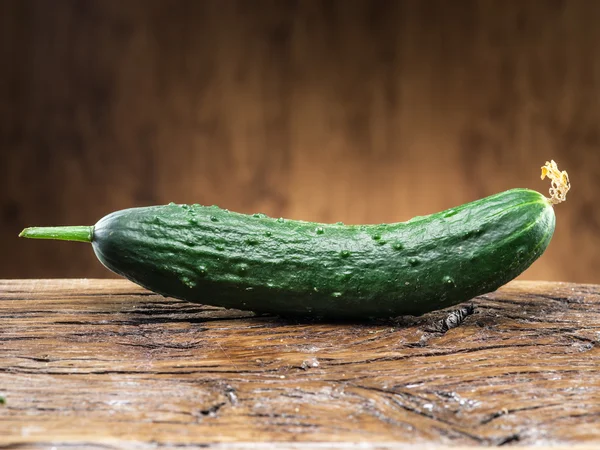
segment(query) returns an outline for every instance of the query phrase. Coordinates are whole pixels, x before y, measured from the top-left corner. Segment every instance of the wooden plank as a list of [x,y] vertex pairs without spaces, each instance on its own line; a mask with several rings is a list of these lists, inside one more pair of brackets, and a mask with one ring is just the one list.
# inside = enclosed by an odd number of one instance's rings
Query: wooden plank
[[496,292],[475,299],[476,311],[463,325],[444,334],[427,331],[444,313],[367,324],[303,323],[183,302],[152,294],[124,280],[0,280],[0,392],[7,400],[0,408],[0,446],[58,444],[74,448],[182,446],[232,442],[369,442],[372,448],[396,448],[400,444],[505,445],[546,445],[600,442],[600,286],[541,282],[513,282]]

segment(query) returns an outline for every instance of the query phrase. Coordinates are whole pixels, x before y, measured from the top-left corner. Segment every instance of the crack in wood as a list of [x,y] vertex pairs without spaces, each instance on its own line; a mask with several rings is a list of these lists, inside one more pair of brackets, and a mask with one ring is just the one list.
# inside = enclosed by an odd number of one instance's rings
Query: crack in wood
[[543,408],[547,408],[555,406],[560,406],[560,403],[548,403],[546,404],[538,405],[519,408],[509,409],[504,409],[496,412],[483,419],[478,423],[481,425],[486,425],[498,418],[508,416],[508,415],[525,411],[529,411],[538,410]]
[[[392,391],[378,387],[359,385],[358,384],[348,383],[348,386],[360,389],[363,389],[376,392],[385,396],[398,407],[408,412],[427,418],[445,425],[451,429],[453,433],[467,438],[478,443],[485,443],[486,439],[477,435],[458,428],[460,425],[441,418],[430,412],[424,411],[424,404],[428,404],[429,400],[425,399],[406,391]],[[421,408],[408,405],[405,401],[407,397],[415,402]]]
[[358,360],[350,362],[332,362],[331,365],[336,366],[342,366],[352,364],[366,364],[387,361],[400,361],[408,359],[458,355],[500,349],[535,347],[553,347],[557,345],[553,344],[529,343],[513,343],[511,344],[501,344],[477,347],[475,348],[467,348],[452,350],[433,350],[429,353],[423,353],[383,357]]
[[496,446],[502,446],[521,441],[521,437],[519,433],[514,433],[507,436],[499,438],[497,440],[495,443]]
[[198,414],[202,416],[206,416],[215,417],[222,407],[226,405],[226,403],[224,402],[219,402],[209,407],[204,409],[198,410]]

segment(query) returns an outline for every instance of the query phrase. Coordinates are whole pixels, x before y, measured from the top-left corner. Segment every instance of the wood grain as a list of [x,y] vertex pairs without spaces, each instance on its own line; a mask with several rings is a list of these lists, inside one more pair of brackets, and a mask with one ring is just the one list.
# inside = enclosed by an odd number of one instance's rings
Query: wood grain
[[177,301],[149,293],[124,280],[17,280],[0,282],[0,392],[7,400],[0,408],[0,447],[17,449],[21,445],[59,445],[63,448],[121,448],[192,447],[210,443],[261,442],[366,442],[398,445],[402,443],[470,446],[513,445],[599,444],[600,438],[600,286],[541,282],[514,282],[494,293],[475,299],[476,313],[466,319],[463,325],[444,334],[428,332],[429,325],[445,315],[440,311],[423,317],[365,324],[302,323]]
[[513,187],[528,187],[545,192],[548,186],[539,180],[539,166],[552,157],[569,171],[574,186],[567,203],[557,208],[558,229],[546,255],[523,276],[532,279],[600,283],[600,208],[595,207],[600,186],[600,14],[600,2],[588,0],[342,1],[146,0],[7,0],[0,2],[0,99],[0,248],[12,257],[0,259],[1,277],[110,276],[87,251],[75,246],[17,241],[16,236],[25,225],[92,224],[112,210],[169,201],[214,204],[237,211],[311,220],[365,223],[397,221],[447,208]]

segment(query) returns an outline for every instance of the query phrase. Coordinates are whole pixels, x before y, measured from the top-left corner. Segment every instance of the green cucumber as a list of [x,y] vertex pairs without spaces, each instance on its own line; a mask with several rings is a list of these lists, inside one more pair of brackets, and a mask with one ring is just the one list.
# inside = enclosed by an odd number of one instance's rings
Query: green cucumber
[[567,172],[559,172],[553,160],[542,168],[542,177],[552,178],[551,198],[529,189],[514,189],[438,213],[400,223],[373,225],[326,224],[270,218],[262,214],[246,215],[210,206],[172,204],[117,211],[103,218],[94,226],[27,228],[19,235],[23,237],[91,242],[98,259],[109,269],[152,291],[168,296],[199,303],[282,315],[308,316],[339,319],[359,319],[422,314],[457,304],[496,289],[522,273],[544,252],[556,228],[553,204],[563,202],[570,187]]
[[550,201],[538,192],[524,189],[514,189],[442,212],[401,223],[376,225],[325,224],[270,218],[260,214],[244,215],[213,207],[174,204],[121,210],[104,217],[93,227],[30,228],[21,232],[24,237],[61,239],[91,242],[98,258],[107,268],[152,291],[168,296],[205,304],[286,315],[300,315],[334,318],[364,318],[387,317],[407,314],[416,315],[457,304],[498,288],[524,271],[544,252],[553,234],[556,219]]

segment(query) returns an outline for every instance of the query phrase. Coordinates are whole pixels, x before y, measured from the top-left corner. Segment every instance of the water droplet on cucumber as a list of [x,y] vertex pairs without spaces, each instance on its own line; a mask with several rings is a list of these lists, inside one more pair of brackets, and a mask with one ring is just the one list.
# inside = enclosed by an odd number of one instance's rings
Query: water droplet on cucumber
[[181,282],[189,288],[191,288],[195,287],[196,283],[191,279],[187,277],[183,276],[185,277],[181,277]]
[[277,222],[280,223],[284,223],[285,221],[285,219],[281,217],[277,219]]
[[337,298],[341,297],[342,295],[342,293],[340,292],[333,292],[331,295],[332,297]]
[[266,231],[265,234],[265,236],[270,237],[272,236],[272,232],[270,231]]
[[392,244],[392,248],[395,250],[401,250],[405,247],[404,246],[401,242],[396,242]]
[[408,261],[411,266],[417,266],[420,262],[418,258],[412,257],[411,259],[410,257]]
[[211,214],[210,219],[213,222],[217,222],[218,220],[218,218],[216,216],[212,215]]
[[443,278],[443,282],[446,286],[451,287],[455,287],[455,282],[453,278],[449,276],[444,276]]
[[343,250],[340,252],[340,256],[343,258],[346,258],[350,256],[351,252],[347,250]]
[[315,231],[317,235],[321,235],[324,234],[324,230],[323,227],[317,227],[315,230]]

